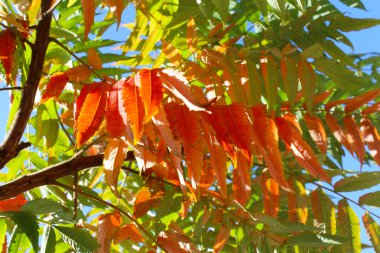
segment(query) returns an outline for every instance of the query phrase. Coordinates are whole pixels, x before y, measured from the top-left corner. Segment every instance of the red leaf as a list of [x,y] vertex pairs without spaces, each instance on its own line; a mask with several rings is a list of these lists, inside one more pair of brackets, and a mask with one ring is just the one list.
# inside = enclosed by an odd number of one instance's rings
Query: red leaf
[[96,237],[99,244],[100,244],[100,248],[98,248],[96,252],[99,253],[109,253],[112,241],[114,238],[121,225],[122,219],[122,218],[117,210],[115,212],[107,214],[101,215],[98,218],[98,229]]
[[263,196],[264,212],[265,214],[273,217],[277,217],[278,216],[279,206],[279,186],[277,182],[271,178],[268,178],[267,174],[265,173],[261,175],[261,181]]
[[22,207],[24,205],[28,202],[27,201],[24,196],[23,194],[19,194],[19,195],[13,198],[8,199],[0,201],[0,212],[6,212],[15,211],[19,211]]
[[0,59],[6,74],[6,80],[8,84],[11,84],[13,77],[14,60],[15,56],[16,48],[16,40],[14,36],[10,30],[5,30],[1,32],[0,33]]
[[250,171],[251,167],[249,162],[248,162],[246,157],[240,152],[237,152],[236,156],[237,158],[237,162],[236,167],[233,171],[233,191],[234,197],[241,205],[245,205],[246,202],[250,199],[251,195],[251,178]]
[[279,135],[282,140],[291,151],[301,166],[308,170],[310,174],[327,182],[330,182],[331,180],[318,161],[313,152],[311,148],[302,137],[302,136],[297,127],[293,126],[295,125],[287,119],[282,117],[276,117],[275,121],[279,131]]
[[84,33],[84,40],[85,42],[91,29],[92,25],[94,21],[95,11],[95,0],[81,0],[83,12],[84,20],[84,24],[85,28]]
[[322,152],[325,153],[327,152],[327,139],[325,130],[321,121],[317,116],[307,113],[304,115],[304,119],[308,128],[310,134],[313,140],[317,145]]
[[326,123],[335,137],[351,154],[352,155],[354,154],[354,150],[352,150],[351,146],[348,141],[346,134],[344,130],[338,123],[334,117],[328,112],[325,116]]
[[174,69],[165,69],[160,71],[159,72],[160,78],[165,88],[169,91],[176,97],[186,104],[190,110],[197,111],[204,111],[206,110],[203,105],[200,104],[190,90],[190,86],[188,81],[185,77],[182,72]]
[[121,242],[129,239],[136,243],[144,242],[144,238],[141,235],[137,227],[133,224],[128,224],[120,228],[120,229],[115,236],[114,240],[114,244],[118,244]]
[[351,116],[345,116],[343,120],[344,122],[345,127],[347,131],[347,140],[351,147],[351,150],[355,151],[356,154],[361,164],[363,164],[365,155],[365,150],[363,137],[361,133],[358,125],[355,121]]
[[123,103],[122,94],[122,89],[125,79],[122,79],[114,84],[108,91],[106,110],[105,116],[106,118],[106,129],[110,136],[114,138],[120,137],[124,135],[126,131],[127,125],[127,117]]
[[85,86],[82,90],[76,101],[75,131],[77,146],[78,147],[82,146],[87,140],[93,136],[99,127],[102,121],[105,112],[106,104],[107,97],[105,84],[101,83],[94,83]]
[[380,102],[376,102],[378,103],[374,103],[373,105],[369,106],[364,109],[363,109],[362,113],[363,115],[367,115],[372,113],[380,111]]
[[254,127],[252,127],[255,142],[258,146],[258,151],[263,157],[265,161],[268,168],[269,172],[273,178],[281,187],[285,189],[290,189],[284,176],[284,172],[282,162],[282,158],[280,152],[278,148],[278,137],[277,128],[274,121],[270,118],[266,116],[265,107],[264,105],[258,105],[253,107],[252,106],[253,119],[253,123]]
[[144,105],[145,111],[144,123],[148,122],[158,111],[163,97],[163,87],[157,70],[141,69],[134,78],[136,86],[139,87],[139,93],[142,99]]
[[46,101],[51,98],[58,98],[62,92],[66,84],[69,80],[69,77],[65,74],[67,73],[58,72],[53,75],[46,86],[44,94],[42,96],[40,103],[44,103]]
[[123,83],[122,95],[124,103],[124,107],[127,114],[128,119],[132,126],[132,130],[134,138],[134,145],[136,145],[141,137],[143,128],[144,110],[144,106],[141,98],[139,94],[138,86],[135,86],[134,78],[130,77],[125,81]]
[[120,197],[117,188],[118,178],[120,171],[122,165],[127,154],[128,148],[124,141],[117,139],[110,139],[105,150],[104,155],[103,163],[106,182],[110,187],[113,193],[118,197]]
[[216,237],[215,242],[213,248],[214,252],[217,253],[221,252],[225,245],[228,241],[228,240],[230,233],[230,229],[223,226],[222,226],[219,231]]
[[380,137],[378,131],[373,125],[368,118],[363,118],[361,121],[361,125],[360,129],[363,134],[364,140],[368,148],[371,155],[377,164],[380,165]]

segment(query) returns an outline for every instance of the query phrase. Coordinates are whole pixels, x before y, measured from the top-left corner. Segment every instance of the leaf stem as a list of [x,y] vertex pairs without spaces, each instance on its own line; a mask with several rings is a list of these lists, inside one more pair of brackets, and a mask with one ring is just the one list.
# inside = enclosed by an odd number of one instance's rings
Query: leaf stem
[[64,133],[65,133],[69,140],[72,145],[75,146],[75,143],[70,134],[65,127],[59,115],[56,101],[54,101],[54,107],[57,117],[59,124],[61,127]]

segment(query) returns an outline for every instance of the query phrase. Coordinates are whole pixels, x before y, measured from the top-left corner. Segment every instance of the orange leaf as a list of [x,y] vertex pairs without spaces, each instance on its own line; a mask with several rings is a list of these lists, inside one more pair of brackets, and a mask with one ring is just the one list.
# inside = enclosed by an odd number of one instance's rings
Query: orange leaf
[[0,201],[0,212],[6,212],[15,211],[19,211],[22,207],[24,205],[28,202],[27,201],[22,193],[16,196],[16,197]]
[[317,116],[307,113],[304,115],[304,119],[309,130],[309,132],[313,140],[317,145],[322,152],[325,153],[327,152],[327,139],[325,130],[321,121]]
[[364,140],[368,148],[370,153],[374,160],[379,166],[380,164],[380,137],[378,131],[373,125],[368,118],[364,118],[361,120],[361,124],[360,129],[363,134]]
[[343,120],[345,128],[346,128],[347,132],[347,139],[351,147],[351,150],[354,150],[361,164],[363,164],[365,155],[365,150],[363,137],[361,133],[358,125],[353,118],[349,116],[345,116]]
[[95,11],[95,0],[81,0],[83,12],[84,20],[84,28],[85,26],[84,33],[84,40],[85,42],[91,29],[92,25],[94,21]]
[[87,66],[83,65],[79,65],[77,66],[72,68],[65,71],[66,74],[71,82],[81,82],[85,81],[90,77],[92,72],[91,71]]
[[172,43],[162,40],[162,49],[164,53],[167,58],[175,67],[179,67],[179,66],[183,60],[181,55],[178,49],[173,46]]
[[227,227],[222,226],[219,230],[218,234],[217,234],[213,248],[214,252],[217,253],[221,252],[227,242],[229,238],[230,232],[230,228],[225,228]]
[[114,239],[114,244],[118,244],[123,241],[127,240],[131,240],[136,243],[144,242],[144,239],[140,233],[137,227],[133,224],[128,224],[124,226],[123,226],[117,233]]
[[190,51],[193,52],[197,49],[198,38],[197,35],[196,26],[193,17],[190,17],[188,22],[187,25],[187,45]]
[[278,148],[278,137],[277,128],[273,120],[266,116],[265,107],[264,105],[258,105],[253,107],[252,106],[253,119],[253,123],[254,127],[252,127],[253,132],[254,136],[254,141],[258,146],[258,151],[263,157],[265,161],[268,168],[269,172],[273,178],[281,187],[285,189],[290,189],[284,176],[284,172],[282,162],[282,158],[280,152]]
[[115,196],[120,197],[117,188],[118,178],[120,171],[122,165],[127,154],[128,148],[124,141],[117,139],[110,139],[105,150],[104,155],[103,163],[106,182],[110,187]]
[[139,89],[139,93],[142,99],[144,105],[145,111],[144,123],[148,122],[158,111],[162,101],[163,97],[163,87],[157,70],[141,69],[134,78],[135,80],[135,84]]
[[107,96],[107,102],[105,115],[106,119],[106,129],[110,136],[115,138],[123,136],[126,132],[127,124],[127,117],[123,103],[122,94],[122,89],[125,79],[122,79],[114,84],[108,91]]
[[265,173],[261,175],[261,181],[263,197],[264,211],[265,214],[273,217],[277,217],[278,216],[279,206],[279,186],[277,182],[273,179],[268,177],[266,173]]
[[148,211],[154,207],[159,203],[163,196],[163,192],[162,190],[151,192],[149,188],[147,187],[141,187],[140,189],[135,196],[135,199],[133,207],[133,215],[136,219],[146,214]]
[[352,155],[354,154],[354,150],[352,150],[351,146],[348,141],[345,131],[338,123],[334,117],[328,112],[325,116],[326,123],[335,137],[351,154]]
[[327,182],[330,182],[331,180],[318,161],[311,148],[303,138],[301,134],[297,128],[288,119],[281,117],[276,117],[275,121],[279,131],[279,135],[282,140],[291,151],[301,166],[308,170],[311,175]]
[[99,56],[97,52],[94,48],[90,48],[87,52],[88,63],[96,70],[102,69],[102,61]]
[[76,101],[75,132],[77,144],[77,148],[78,147],[82,146],[87,140],[93,136],[99,127],[102,121],[105,112],[106,104],[107,97],[105,84],[101,83],[93,83],[85,86],[81,91]]
[[375,99],[380,96],[380,88],[377,89],[373,90],[372,90],[360,95],[353,98],[348,101],[347,101],[345,109],[346,114],[347,113],[349,113],[355,110],[374,99]]
[[51,98],[58,98],[62,92],[66,84],[69,80],[69,78],[66,73],[58,72],[53,75],[46,86],[44,94],[42,96],[40,103],[44,103],[46,101]]
[[288,193],[288,213],[289,221],[292,222],[297,222],[305,224],[307,220],[308,214],[308,197],[307,197],[305,188],[301,182],[297,181],[293,178],[289,178],[288,182],[291,187],[293,191]]
[[117,210],[115,212],[107,214],[101,215],[98,218],[98,229],[96,237],[99,244],[100,244],[100,248],[98,248],[96,252],[99,253],[109,253],[112,241],[114,238],[121,225],[122,219],[122,218]]
[[237,152],[236,156],[237,158],[237,162],[236,167],[233,171],[233,191],[234,197],[241,205],[245,205],[246,202],[250,199],[251,195],[251,178],[250,171],[251,167],[247,160],[247,159],[241,152]]
[[167,230],[165,231],[160,232],[157,240],[157,244],[161,246],[166,252],[171,253],[188,253],[192,252],[191,241],[185,234],[180,233],[176,231]]
[[143,125],[144,111],[144,106],[141,98],[139,94],[138,86],[135,86],[134,78],[130,77],[125,81],[123,82],[122,95],[124,103],[124,107],[127,114],[128,119],[132,126],[132,130],[134,138],[134,145],[136,145],[141,137],[143,130],[142,123]]
[[1,32],[0,33],[0,59],[4,69],[6,76],[6,80],[7,84],[11,84],[13,77],[13,73],[15,73],[13,70],[15,62],[14,61],[16,49],[16,41],[15,37],[11,31],[9,30],[5,30]]
[[165,88],[169,91],[176,97],[186,104],[190,110],[197,111],[205,111],[206,109],[197,101],[195,97],[192,93],[188,81],[185,77],[182,72],[174,69],[166,69],[159,71],[160,78]]
[[367,115],[372,113],[380,111],[380,102],[376,102],[378,103],[374,103],[373,105],[369,106],[364,109],[363,109],[362,113],[363,115]]

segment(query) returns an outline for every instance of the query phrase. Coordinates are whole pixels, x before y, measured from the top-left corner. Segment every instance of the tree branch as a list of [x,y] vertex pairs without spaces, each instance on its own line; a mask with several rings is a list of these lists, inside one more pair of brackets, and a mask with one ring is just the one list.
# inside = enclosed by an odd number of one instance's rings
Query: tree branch
[[[94,167],[101,166],[103,162],[103,154],[101,154],[90,156],[82,156],[83,152],[80,152],[68,160],[62,162],[48,167],[44,169],[34,173],[27,175],[25,175],[1,186],[0,187],[0,200],[2,200],[14,197],[22,193],[44,185],[50,185],[55,184],[55,180],[66,176],[73,175],[82,170],[88,168]],[[135,160],[134,154],[132,150],[127,153],[126,161],[131,161]]]
[[[16,113],[15,118],[10,128],[10,130],[0,148],[0,169],[4,167],[8,161],[17,156],[22,149],[19,144],[33,108],[34,101],[40,80],[47,48],[49,41],[49,37],[50,25],[52,17],[52,13],[48,13],[42,17],[38,24],[36,32],[36,39],[32,49],[32,56],[27,78],[25,85],[23,87],[20,105]],[[51,6],[52,0],[45,0],[41,2],[41,13],[46,13]]]

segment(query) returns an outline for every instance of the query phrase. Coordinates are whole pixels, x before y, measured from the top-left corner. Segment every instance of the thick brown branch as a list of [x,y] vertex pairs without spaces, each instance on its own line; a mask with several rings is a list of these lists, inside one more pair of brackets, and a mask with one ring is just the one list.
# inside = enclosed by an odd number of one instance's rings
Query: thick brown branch
[[[2,200],[17,196],[19,194],[33,189],[41,186],[53,184],[55,183],[55,180],[69,175],[73,175],[82,170],[88,168],[94,167],[101,166],[103,161],[103,154],[96,155],[92,156],[82,156],[81,152],[75,156],[70,159],[54,165],[48,167],[42,170],[32,174],[26,175],[8,183],[0,186],[0,200]],[[126,160],[131,161],[135,159],[133,151],[129,151],[127,155]]]
[[[50,25],[52,17],[52,12],[42,16],[42,18],[38,23],[35,42],[32,48],[32,56],[27,78],[25,85],[23,87],[20,105],[17,111],[9,132],[0,148],[0,169],[3,168],[8,161],[15,157],[22,148],[19,144],[33,108],[34,101],[40,80],[47,48],[49,41],[49,37]],[[41,13],[45,13],[51,7],[52,0],[45,0],[41,2]]]

